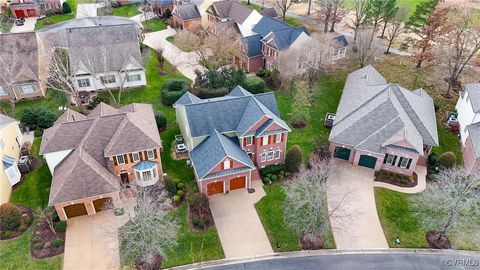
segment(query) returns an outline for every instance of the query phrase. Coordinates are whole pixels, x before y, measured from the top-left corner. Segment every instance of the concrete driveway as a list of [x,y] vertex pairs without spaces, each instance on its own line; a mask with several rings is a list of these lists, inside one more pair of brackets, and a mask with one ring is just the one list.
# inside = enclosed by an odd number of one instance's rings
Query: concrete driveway
[[210,197],[210,206],[214,219],[215,223],[226,258],[234,258],[273,254],[273,250],[254,206],[265,194],[261,181],[253,181],[252,183],[255,193],[250,194],[244,189],[232,191],[227,195],[220,194]]
[[103,6],[103,4],[99,3],[96,3],[92,4],[79,4],[77,5],[76,18],[93,17],[97,16],[97,9]]
[[194,81],[196,76],[194,72],[196,68],[202,71],[206,68],[198,64],[198,55],[194,52],[184,52],[166,40],[166,38],[175,35],[176,31],[168,26],[168,29],[156,32],[146,33],[143,42],[146,45],[158,51],[158,50],[163,49],[163,56],[171,63],[176,66],[179,71],[185,76],[193,81]]
[[25,18],[25,20],[24,25],[20,26],[18,26],[14,24],[13,25],[10,32],[12,33],[16,33],[23,32],[32,31],[35,29],[35,25],[37,21],[38,17],[28,17],[30,18]]
[[343,203],[341,214],[331,217],[330,221],[337,249],[347,250],[356,249],[387,249],[388,245],[381,226],[378,216],[375,202],[373,181],[374,179],[374,170],[361,167],[357,167],[347,162],[336,160],[338,168],[338,172],[335,176],[328,180],[328,192],[327,196],[328,206],[330,211],[342,201]]
[[97,270],[110,269],[120,269],[118,242],[118,237],[116,237],[116,232],[119,227],[125,224],[126,220],[124,216],[114,216],[113,210],[99,212],[92,216],[83,216],[72,218],[67,221],[67,226],[63,267],[64,270],[82,270],[93,269]]

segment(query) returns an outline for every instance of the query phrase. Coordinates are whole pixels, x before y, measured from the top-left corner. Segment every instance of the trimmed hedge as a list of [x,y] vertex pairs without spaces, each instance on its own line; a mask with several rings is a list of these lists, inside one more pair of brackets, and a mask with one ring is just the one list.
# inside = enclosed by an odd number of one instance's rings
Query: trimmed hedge
[[263,93],[265,91],[266,85],[265,81],[261,78],[256,76],[252,76],[246,78],[243,83],[242,86],[244,88],[248,91],[253,94]]
[[277,174],[284,170],[284,166],[280,164],[276,164],[278,165],[269,165],[264,168],[260,169],[262,176],[266,176],[270,174]]
[[176,183],[174,179],[169,176],[164,176],[165,186],[167,190],[171,195],[175,195],[177,192]]
[[161,99],[163,104],[167,106],[171,106],[172,105],[186,92],[190,89],[190,84],[187,82],[189,81],[173,79],[169,80],[164,83],[161,89]]
[[167,120],[166,116],[162,113],[156,113],[155,116],[156,124],[158,129],[162,129],[162,130],[166,128],[167,126]]
[[230,91],[226,88],[211,89],[207,88],[201,88],[199,92],[198,97],[202,99],[206,99],[210,98],[221,97],[227,95],[229,92]]
[[21,224],[21,215],[17,207],[14,205],[10,203],[5,203],[1,205],[0,206],[0,228],[4,229],[5,230],[14,230],[20,226]]
[[64,221],[59,221],[55,226],[55,231],[58,232],[64,232],[66,231],[67,223]]

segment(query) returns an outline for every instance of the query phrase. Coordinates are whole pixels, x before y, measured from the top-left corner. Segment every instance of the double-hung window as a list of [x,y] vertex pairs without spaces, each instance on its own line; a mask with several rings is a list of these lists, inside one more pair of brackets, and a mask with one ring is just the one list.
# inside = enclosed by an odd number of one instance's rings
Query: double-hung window
[[155,158],[154,151],[153,149],[149,149],[151,150],[147,150],[147,156],[149,160],[153,159]]
[[261,162],[265,162],[267,158],[267,153],[265,152],[264,151],[261,155]]
[[85,87],[90,87],[90,80],[87,78],[83,79],[79,79],[77,80],[78,86],[82,88]]
[[388,165],[394,166],[397,159],[397,156],[388,154],[386,154],[385,160],[385,164],[389,164]]
[[271,150],[268,152],[267,159],[269,161],[274,159],[274,152],[275,151]]
[[262,144],[263,146],[268,145],[269,137],[270,136],[266,135],[262,137]]
[[280,156],[281,152],[279,149],[275,151],[275,159],[280,159],[280,158],[281,154]]
[[141,79],[141,75],[139,74],[129,74],[131,75],[127,75],[126,80],[128,82],[140,81]]
[[32,85],[23,85],[19,87],[20,93],[25,94],[33,93],[37,91],[36,90],[34,86]]
[[280,143],[281,141],[282,133],[277,133],[275,136],[275,143]]
[[249,146],[253,144],[253,136],[250,136],[246,137],[246,146]]
[[122,155],[118,155],[116,156],[117,164],[120,165],[125,164],[124,156]]
[[232,161],[228,159],[224,161],[223,164],[223,169],[230,169],[231,167],[231,165]]
[[132,152],[132,162],[136,162],[140,161],[140,156],[138,152],[134,152],[133,154]]

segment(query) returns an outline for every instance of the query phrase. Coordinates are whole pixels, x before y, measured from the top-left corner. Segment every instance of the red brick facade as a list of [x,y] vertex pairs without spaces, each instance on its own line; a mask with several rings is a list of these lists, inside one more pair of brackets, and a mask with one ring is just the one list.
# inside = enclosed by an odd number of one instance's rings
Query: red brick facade
[[201,18],[194,19],[188,20],[182,20],[178,15],[174,14],[173,14],[172,18],[173,16],[174,25],[176,29],[193,31],[194,30],[201,25]]
[[115,156],[109,157],[108,159],[113,169],[114,175],[118,177],[121,182],[122,180],[122,176],[128,176],[128,181],[133,184],[136,180],[135,177],[135,173],[133,167],[142,161],[147,160],[153,161],[157,163],[158,174],[159,176],[159,181],[163,181],[163,172],[160,155],[162,150],[158,149],[152,149],[153,151],[154,157],[150,159],[148,157],[147,150],[138,152],[138,160],[134,160],[134,154],[132,153],[122,155],[124,160],[123,164],[118,164],[122,162],[117,161],[117,157]]

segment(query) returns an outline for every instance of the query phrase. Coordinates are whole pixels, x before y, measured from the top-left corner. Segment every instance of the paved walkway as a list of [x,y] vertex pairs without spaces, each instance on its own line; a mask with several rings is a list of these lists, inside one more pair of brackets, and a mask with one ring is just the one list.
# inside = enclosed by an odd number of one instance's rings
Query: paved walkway
[[411,194],[423,192],[426,188],[426,182],[427,168],[424,166],[417,166],[415,170],[416,173],[418,177],[418,182],[417,186],[413,187],[401,187],[386,183],[382,182],[374,181],[374,187],[379,187],[384,188],[398,192]]
[[33,144],[34,138],[34,132],[32,131],[28,131],[30,132],[26,132],[22,133],[22,137],[21,144],[22,145],[27,142],[30,142],[28,143]]
[[345,197],[348,199],[343,202],[342,212],[330,218],[333,234],[337,249],[351,250],[354,249],[387,249],[388,245],[381,226],[377,213],[375,201],[373,183],[374,175],[374,171],[367,168],[357,167],[347,162],[337,160],[338,172],[335,176],[328,180],[329,189],[327,195],[328,207],[331,212]]
[[100,212],[92,216],[83,216],[72,218],[67,221],[67,226],[63,267],[64,270],[86,270],[93,269],[97,270],[112,269],[119,269],[119,262],[118,239],[116,231],[120,226],[124,224],[126,220],[124,216],[114,216],[112,210]]
[[261,181],[253,181],[252,185],[255,190],[255,193],[250,194],[244,189],[232,191],[227,195],[221,194],[210,197],[210,206],[214,219],[215,223],[226,258],[236,258],[262,255],[273,254],[273,250],[254,206],[265,194]]
[[97,9],[103,6],[103,4],[99,3],[96,3],[92,4],[79,4],[77,5],[76,18],[93,17],[97,16]]
[[10,32],[12,33],[16,33],[23,32],[32,31],[35,29],[35,25],[37,21],[38,17],[28,17],[30,18],[25,18],[25,20],[24,25],[20,26],[18,26],[14,24],[13,25]]
[[143,43],[148,46],[156,50],[163,49],[163,56],[173,65],[184,75],[188,78],[194,81],[196,76],[194,72],[196,68],[202,71],[205,69],[203,66],[198,65],[198,55],[194,52],[184,52],[166,40],[167,37],[175,35],[176,31],[168,26],[168,29],[156,32],[146,33]]

